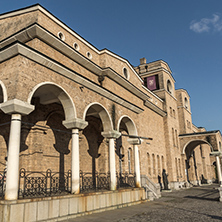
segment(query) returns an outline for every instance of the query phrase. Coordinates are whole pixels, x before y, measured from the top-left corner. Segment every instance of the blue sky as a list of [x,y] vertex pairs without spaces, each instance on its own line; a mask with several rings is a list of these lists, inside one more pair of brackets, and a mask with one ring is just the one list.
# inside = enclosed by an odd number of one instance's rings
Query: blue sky
[[9,0],[0,2],[0,13],[3,13],[38,3],[39,3],[57,17],[92,44],[99,49],[106,48],[125,58],[134,66],[139,65],[139,59],[145,57],[150,62],[161,59],[167,62],[171,69],[176,82],[176,88],[182,88],[186,89],[191,97],[191,108],[193,119],[193,123],[197,126],[204,126],[208,130],[219,129],[222,133],[222,101],[221,97],[222,93],[222,7],[222,0],[160,0],[156,1],[152,0],[64,0],[41,0],[37,1],[27,0]]

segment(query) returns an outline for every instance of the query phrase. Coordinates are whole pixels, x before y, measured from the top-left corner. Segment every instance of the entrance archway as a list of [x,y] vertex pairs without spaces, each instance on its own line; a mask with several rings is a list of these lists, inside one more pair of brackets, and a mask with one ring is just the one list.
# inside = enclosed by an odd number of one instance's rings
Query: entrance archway
[[205,183],[207,183],[207,181],[211,180],[213,176],[211,174],[211,169],[207,163],[211,162],[209,154],[213,149],[210,143],[207,141],[199,139],[200,140],[192,140],[187,143],[184,148],[183,151],[186,157],[185,161],[187,181],[195,185],[199,185]]

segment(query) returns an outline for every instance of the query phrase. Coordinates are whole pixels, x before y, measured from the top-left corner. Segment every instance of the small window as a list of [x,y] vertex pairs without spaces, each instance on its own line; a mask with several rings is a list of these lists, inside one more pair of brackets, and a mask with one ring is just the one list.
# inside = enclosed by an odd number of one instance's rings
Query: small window
[[123,73],[125,78],[128,79],[129,79],[128,70],[125,68],[123,68]]
[[170,114],[172,117],[172,107],[170,107]]
[[167,90],[171,95],[172,93],[172,85],[170,81],[171,80],[167,80]]
[[188,101],[186,97],[185,97],[184,101],[185,105],[185,108],[188,109]]
[[79,51],[80,48],[78,44],[75,42],[73,45],[74,49],[78,51]]
[[86,53],[86,54],[89,59],[92,59],[92,54],[89,52]]
[[176,118],[175,110],[173,108],[173,117]]
[[62,32],[58,32],[58,37],[62,40],[64,41],[65,39],[65,37],[63,33]]

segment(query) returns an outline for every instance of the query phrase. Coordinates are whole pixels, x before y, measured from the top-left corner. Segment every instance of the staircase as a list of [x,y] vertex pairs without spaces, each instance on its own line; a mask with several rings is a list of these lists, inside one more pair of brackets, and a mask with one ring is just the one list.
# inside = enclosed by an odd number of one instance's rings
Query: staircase
[[145,175],[141,175],[141,186],[145,189],[146,195],[146,199],[148,199],[152,201],[152,200],[157,199],[161,197],[160,185],[158,184],[156,184],[152,181]]

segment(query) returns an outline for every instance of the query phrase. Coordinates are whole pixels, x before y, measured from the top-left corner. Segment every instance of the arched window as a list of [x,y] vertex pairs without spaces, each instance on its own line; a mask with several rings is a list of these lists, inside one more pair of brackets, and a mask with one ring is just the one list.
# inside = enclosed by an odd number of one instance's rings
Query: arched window
[[184,99],[184,104],[186,109],[188,109],[188,101],[186,97]]
[[130,147],[128,150],[128,172],[131,173],[132,173],[132,150]]
[[175,164],[176,170],[177,182],[179,178],[178,171],[178,165],[177,158],[175,158]]
[[151,168],[150,155],[151,154],[147,153],[147,161],[148,171],[148,175],[151,175]]
[[182,178],[182,174],[181,165],[180,157],[178,160],[179,170],[179,177]]
[[176,116],[174,108],[173,111],[173,116],[175,119]]
[[167,90],[171,95],[172,93],[172,85],[170,81],[171,80],[167,80]]
[[129,78],[128,70],[125,68],[123,68],[123,73],[125,78],[128,80]]
[[173,142],[173,146],[175,146],[175,142],[174,129],[172,127],[172,136]]
[[175,144],[177,148],[178,146],[178,139],[177,130],[175,128],[175,142],[176,140]]
[[155,156],[156,155],[152,154],[152,158],[153,166],[153,177],[156,173],[156,167]]
[[158,154],[157,156],[157,165],[158,175],[162,174],[161,173],[160,160],[160,158]]

